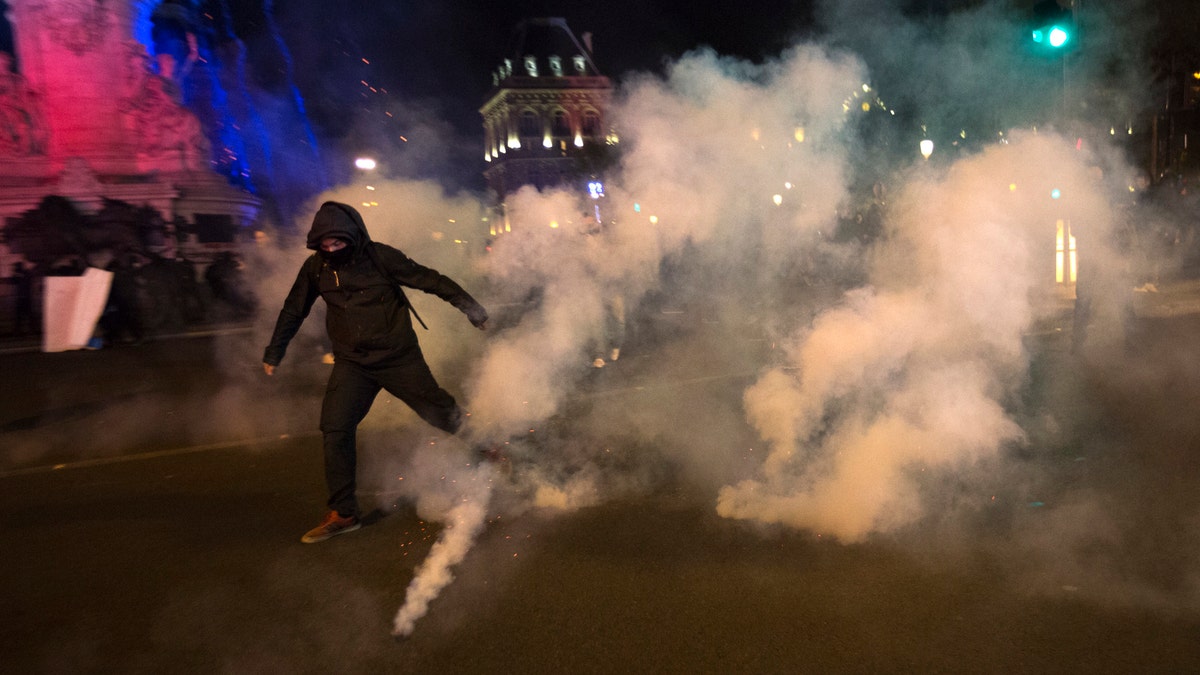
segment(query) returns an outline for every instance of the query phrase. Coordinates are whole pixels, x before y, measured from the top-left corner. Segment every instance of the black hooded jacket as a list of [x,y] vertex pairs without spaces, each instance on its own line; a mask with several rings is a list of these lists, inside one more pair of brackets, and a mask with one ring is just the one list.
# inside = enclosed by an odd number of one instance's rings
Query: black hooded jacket
[[335,202],[325,202],[317,212],[307,238],[307,247],[318,252],[323,238],[334,237],[346,240],[353,253],[345,263],[329,263],[316,252],[304,262],[280,313],[270,343],[264,352],[263,363],[278,365],[318,296],[323,298],[327,306],[326,325],[336,359],[356,362],[362,365],[378,365],[403,355],[418,346],[406,298],[378,268],[386,269],[397,283],[438,296],[465,313],[477,328],[488,319],[482,306],[454,281],[434,270],[420,265],[395,248],[371,241],[361,216],[353,207]]

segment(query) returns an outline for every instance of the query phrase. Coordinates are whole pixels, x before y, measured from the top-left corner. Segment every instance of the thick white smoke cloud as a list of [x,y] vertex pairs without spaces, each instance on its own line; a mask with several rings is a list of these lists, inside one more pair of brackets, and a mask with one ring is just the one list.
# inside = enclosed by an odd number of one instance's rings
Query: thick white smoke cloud
[[[1021,340],[1039,313],[1054,309],[1043,292],[1053,271],[1050,249],[1058,218],[1087,225],[1081,241],[1104,242],[1112,225],[1105,187],[1089,170],[1089,158],[1057,135],[1016,133],[1010,141],[955,164],[945,176],[914,175],[897,200],[870,286],[848,294],[842,305],[821,315],[789,348],[786,363],[766,373],[746,394],[747,413],[772,448],[759,477],[722,490],[717,508],[722,515],[788,524],[853,540],[906,525],[923,515],[919,472],[967,470],[1025,435],[1004,407],[1026,375],[1027,359]],[[1064,198],[1052,199],[1051,190],[1058,186]],[[1086,255],[1103,254],[1095,245]]]
[[[659,265],[693,245],[705,262],[698,282],[708,289],[753,289],[772,280],[812,238],[817,228],[829,226],[844,192],[845,170],[844,151],[835,140],[845,120],[842,103],[863,85],[860,69],[849,56],[829,57],[822,49],[804,46],[765,66],[753,66],[705,52],[694,53],[674,66],[664,81],[648,78],[632,83],[613,115],[628,151],[618,176],[610,176],[600,215],[601,233],[587,235],[584,222],[595,206],[564,192],[540,194],[527,188],[510,200],[510,218],[516,225],[512,234],[498,238],[488,262],[488,273],[516,299],[538,293],[538,309],[490,345],[480,364],[469,398],[481,424],[514,433],[555,413],[585,372],[579,366],[590,361],[588,345],[602,332],[606,302],[619,295],[631,309],[660,284]],[[710,299],[713,305],[729,300],[715,291]]]

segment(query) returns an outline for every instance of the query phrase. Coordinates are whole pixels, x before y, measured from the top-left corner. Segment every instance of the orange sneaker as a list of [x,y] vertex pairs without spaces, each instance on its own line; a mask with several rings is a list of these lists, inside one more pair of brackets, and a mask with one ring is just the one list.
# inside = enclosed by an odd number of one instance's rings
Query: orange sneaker
[[330,511],[319,526],[307,532],[300,540],[304,543],[317,543],[328,539],[334,536],[359,529],[361,524],[358,518],[353,516],[347,517],[342,517],[335,511]]

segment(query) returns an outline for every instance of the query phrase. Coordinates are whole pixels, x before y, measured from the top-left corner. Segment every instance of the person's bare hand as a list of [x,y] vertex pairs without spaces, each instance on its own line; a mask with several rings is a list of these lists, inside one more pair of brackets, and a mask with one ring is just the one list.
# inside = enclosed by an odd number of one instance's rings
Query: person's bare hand
[[489,315],[482,305],[477,304],[465,311],[467,316],[472,325],[481,330],[485,330],[486,324],[489,318]]
[[264,373],[269,376],[273,375],[275,370],[275,366],[264,362],[263,367]]

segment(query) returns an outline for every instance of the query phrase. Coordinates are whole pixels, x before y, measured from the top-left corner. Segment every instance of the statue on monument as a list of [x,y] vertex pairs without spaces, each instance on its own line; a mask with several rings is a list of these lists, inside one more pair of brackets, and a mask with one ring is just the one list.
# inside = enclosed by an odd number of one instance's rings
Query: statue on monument
[[108,26],[109,8],[105,6],[104,0],[42,0],[32,2],[30,9],[39,16],[39,20],[52,39],[78,56],[95,50],[103,43]]
[[8,53],[0,52],[0,156],[42,156],[47,152],[48,131],[38,94],[30,89],[24,78],[12,70],[13,60]]
[[149,159],[169,159],[177,155],[182,163],[181,168],[196,171],[209,169],[210,144],[197,117],[171,94],[177,89],[166,79],[152,71],[144,46],[131,40],[127,45],[127,58],[125,78],[125,90],[121,106],[126,126],[135,142],[138,154]]
[[153,51],[158,73],[177,87],[182,87],[193,67],[200,58],[200,46],[195,27],[198,22],[199,7],[196,0],[162,0],[151,14]]

